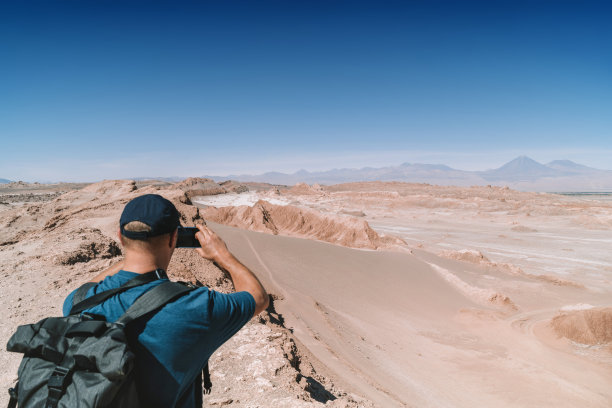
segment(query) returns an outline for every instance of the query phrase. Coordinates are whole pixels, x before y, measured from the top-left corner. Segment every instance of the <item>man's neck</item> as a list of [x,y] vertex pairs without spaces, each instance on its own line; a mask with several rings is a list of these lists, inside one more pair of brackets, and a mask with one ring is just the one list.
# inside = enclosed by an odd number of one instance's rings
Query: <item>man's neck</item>
[[160,268],[165,270],[166,268],[162,267],[157,263],[151,262],[147,262],[131,263],[126,261],[121,269],[123,270],[140,274],[142,274],[150,272]]
[[168,262],[163,260],[158,259],[151,254],[147,253],[126,253],[124,263],[122,269],[127,271],[141,274],[153,271],[159,268],[166,270],[168,266]]

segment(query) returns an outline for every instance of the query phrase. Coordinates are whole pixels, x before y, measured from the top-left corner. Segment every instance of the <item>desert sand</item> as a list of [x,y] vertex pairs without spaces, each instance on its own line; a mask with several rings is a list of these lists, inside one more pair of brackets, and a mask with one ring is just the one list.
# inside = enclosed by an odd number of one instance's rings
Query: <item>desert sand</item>
[[[0,305],[4,315],[0,336],[5,342],[17,325],[59,313],[64,295],[122,256],[116,241],[117,222],[123,205],[132,197],[154,191],[172,200],[182,213],[184,226],[204,220],[225,239],[232,251],[259,276],[273,298],[272,306],[215,353],[211,361],[214,394],[205,397],[206,405],[297,407],[301,406],[452,407],[608,407],[612,405],[612,261],[611,255],[612,203],[573,197],[519,192],[499,187],[446,187],[401,183],[353,183],[333,186],[299,185],[292,188],[251,188],[237,183],[215,186],[208,180],[193,179],[174,185],[137,185],[130,181],[105,181],[43,201],[0,209]],[[219,291],[231,291],[231,284],[215,266],[181,248],[168,268],[172,278],[201,283]],[[19,357],[2,351],[0,385],[8,387],[15,381]]]

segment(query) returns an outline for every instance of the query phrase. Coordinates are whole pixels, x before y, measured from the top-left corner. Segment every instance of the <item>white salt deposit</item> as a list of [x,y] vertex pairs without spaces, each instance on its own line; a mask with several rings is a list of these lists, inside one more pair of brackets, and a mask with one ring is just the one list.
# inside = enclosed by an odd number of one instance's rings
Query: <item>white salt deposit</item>
[[582,310],[586,310],[594,308],[594,306],[589,304],[583,303],[576,303],[578,304],[571,305],[567,305],[560,308],[560,311],[569,311]]
[[282,198],[277,198],[261,195],[256,192],[245,192],[243,193],[235,193],[204,196],[200,196],[195,199],[194,202],[205,205],[217,207],[238,206],[251,206],[261,199],[263,199],[270,203],[277,205],[286,205],[290,203],[287,200]]

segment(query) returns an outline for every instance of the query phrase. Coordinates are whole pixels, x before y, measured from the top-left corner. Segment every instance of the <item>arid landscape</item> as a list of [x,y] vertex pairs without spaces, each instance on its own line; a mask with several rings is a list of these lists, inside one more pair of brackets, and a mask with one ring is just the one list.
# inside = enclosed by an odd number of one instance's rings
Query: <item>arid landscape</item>
[[[205,222],[220,234],[237,257],[257,274],[273,299],[270,308],[253,320],[211,357],[213,393],[204,397],[205,406],[267,407],[611,407],[612,399],[612,201],[596,196],[570,196],[524,192],[496,186],[460,187],[394,182],[360,182],[325,186],[301,184],[286,186],[191,178],[178,183],[122,180],[96,183],[51,185],[18,183],[0,184],[0,306],[4,315],[0,338],[5,343],[18,325],[60,314],[63,299],[70,291],[122,257],[117,238],[118,219],[124,205],[135,196],[155,192],[173,201],[181,213],[183,226]],[[168,271],[172,279],[187,280],[222,291],[231,291],[231,283],[217,267],[188,249],[177,249]],[[0,385],[6,389],[15,383],[19,356],[2,351]],[[0,404],[7,403],[7,393],[1,393]]]
[[[248,408],[328,407],[333,408],[612,408],[612,147],[611,2],[599,1],[126,1],[2,2],[0,16],[2,38],[0,148],[0,341],[5,345],[18,326],[61,314],[66,295],[127,257],[127,268],[138,269],[120,244],[119,221],[124,205],[140,195],[155,192],[175,203],[185,227],[206,223],[259,279],[269,295],[269,305],[209,357],[213,393],[203,395],[204,406]],[[200,348],[159,360],[174,350],[144,346],[161,364],[144,380],[156,380],[148,401],[190,401],[191,394],[166,386],[174,381],[182,391],[203,363],[190,352],[213,353],[208,335]],[[222,292],[235,290],[229,274],[191,248],[177,248],[168,265],[169,278]],[[0,389],[14,386],[22,357],[0,350]],[[167,264],[169,252],[137,253],[142,272]],[[236,275],[237,288],[253,289],[258,311],[267,302],[258,285],[243,285]],[[103,393],[83,392],[77,385],[75,393],[100,400]],[[211,256],[231,271],[238,263]],[[8,392],[0,390],[0,407],[9,401]],[[58,356],[46,343],[40,352]],[[134,222],[135,236],[147,227]]]

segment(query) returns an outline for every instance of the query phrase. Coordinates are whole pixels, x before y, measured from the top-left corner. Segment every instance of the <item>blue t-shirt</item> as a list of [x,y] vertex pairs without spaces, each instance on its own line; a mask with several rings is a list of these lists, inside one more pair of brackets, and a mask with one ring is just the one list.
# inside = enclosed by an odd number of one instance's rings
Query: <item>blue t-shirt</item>
[[[203,287],[192,291],[172,302],[167,304],[151,317],[144,317],[130,324],[126,330],[129,343],[136,356],[135,375],[140,397],[146,407],[172,407],[180,401],[178,408],[189,408],[196,406],[196,402],[201,400],[201,396],[195,394],[199,390],[194,381],[205,365],[212,353],[252,318],[255,310],[255,300],[249,292],[225,294]],[[168,280],[160,279],[128,290],[112,297],[101,304],[87,310],[86,312],[105,316],[107,321],[114,322],[126,311],[139,296],[149,289]],[[87,292],[87,297],[120,286],[139,274],[122,270],[117,273],[107,277]],[[74,291],[66,299],[63,306],[64,316],[68,315],[72,307]]]

